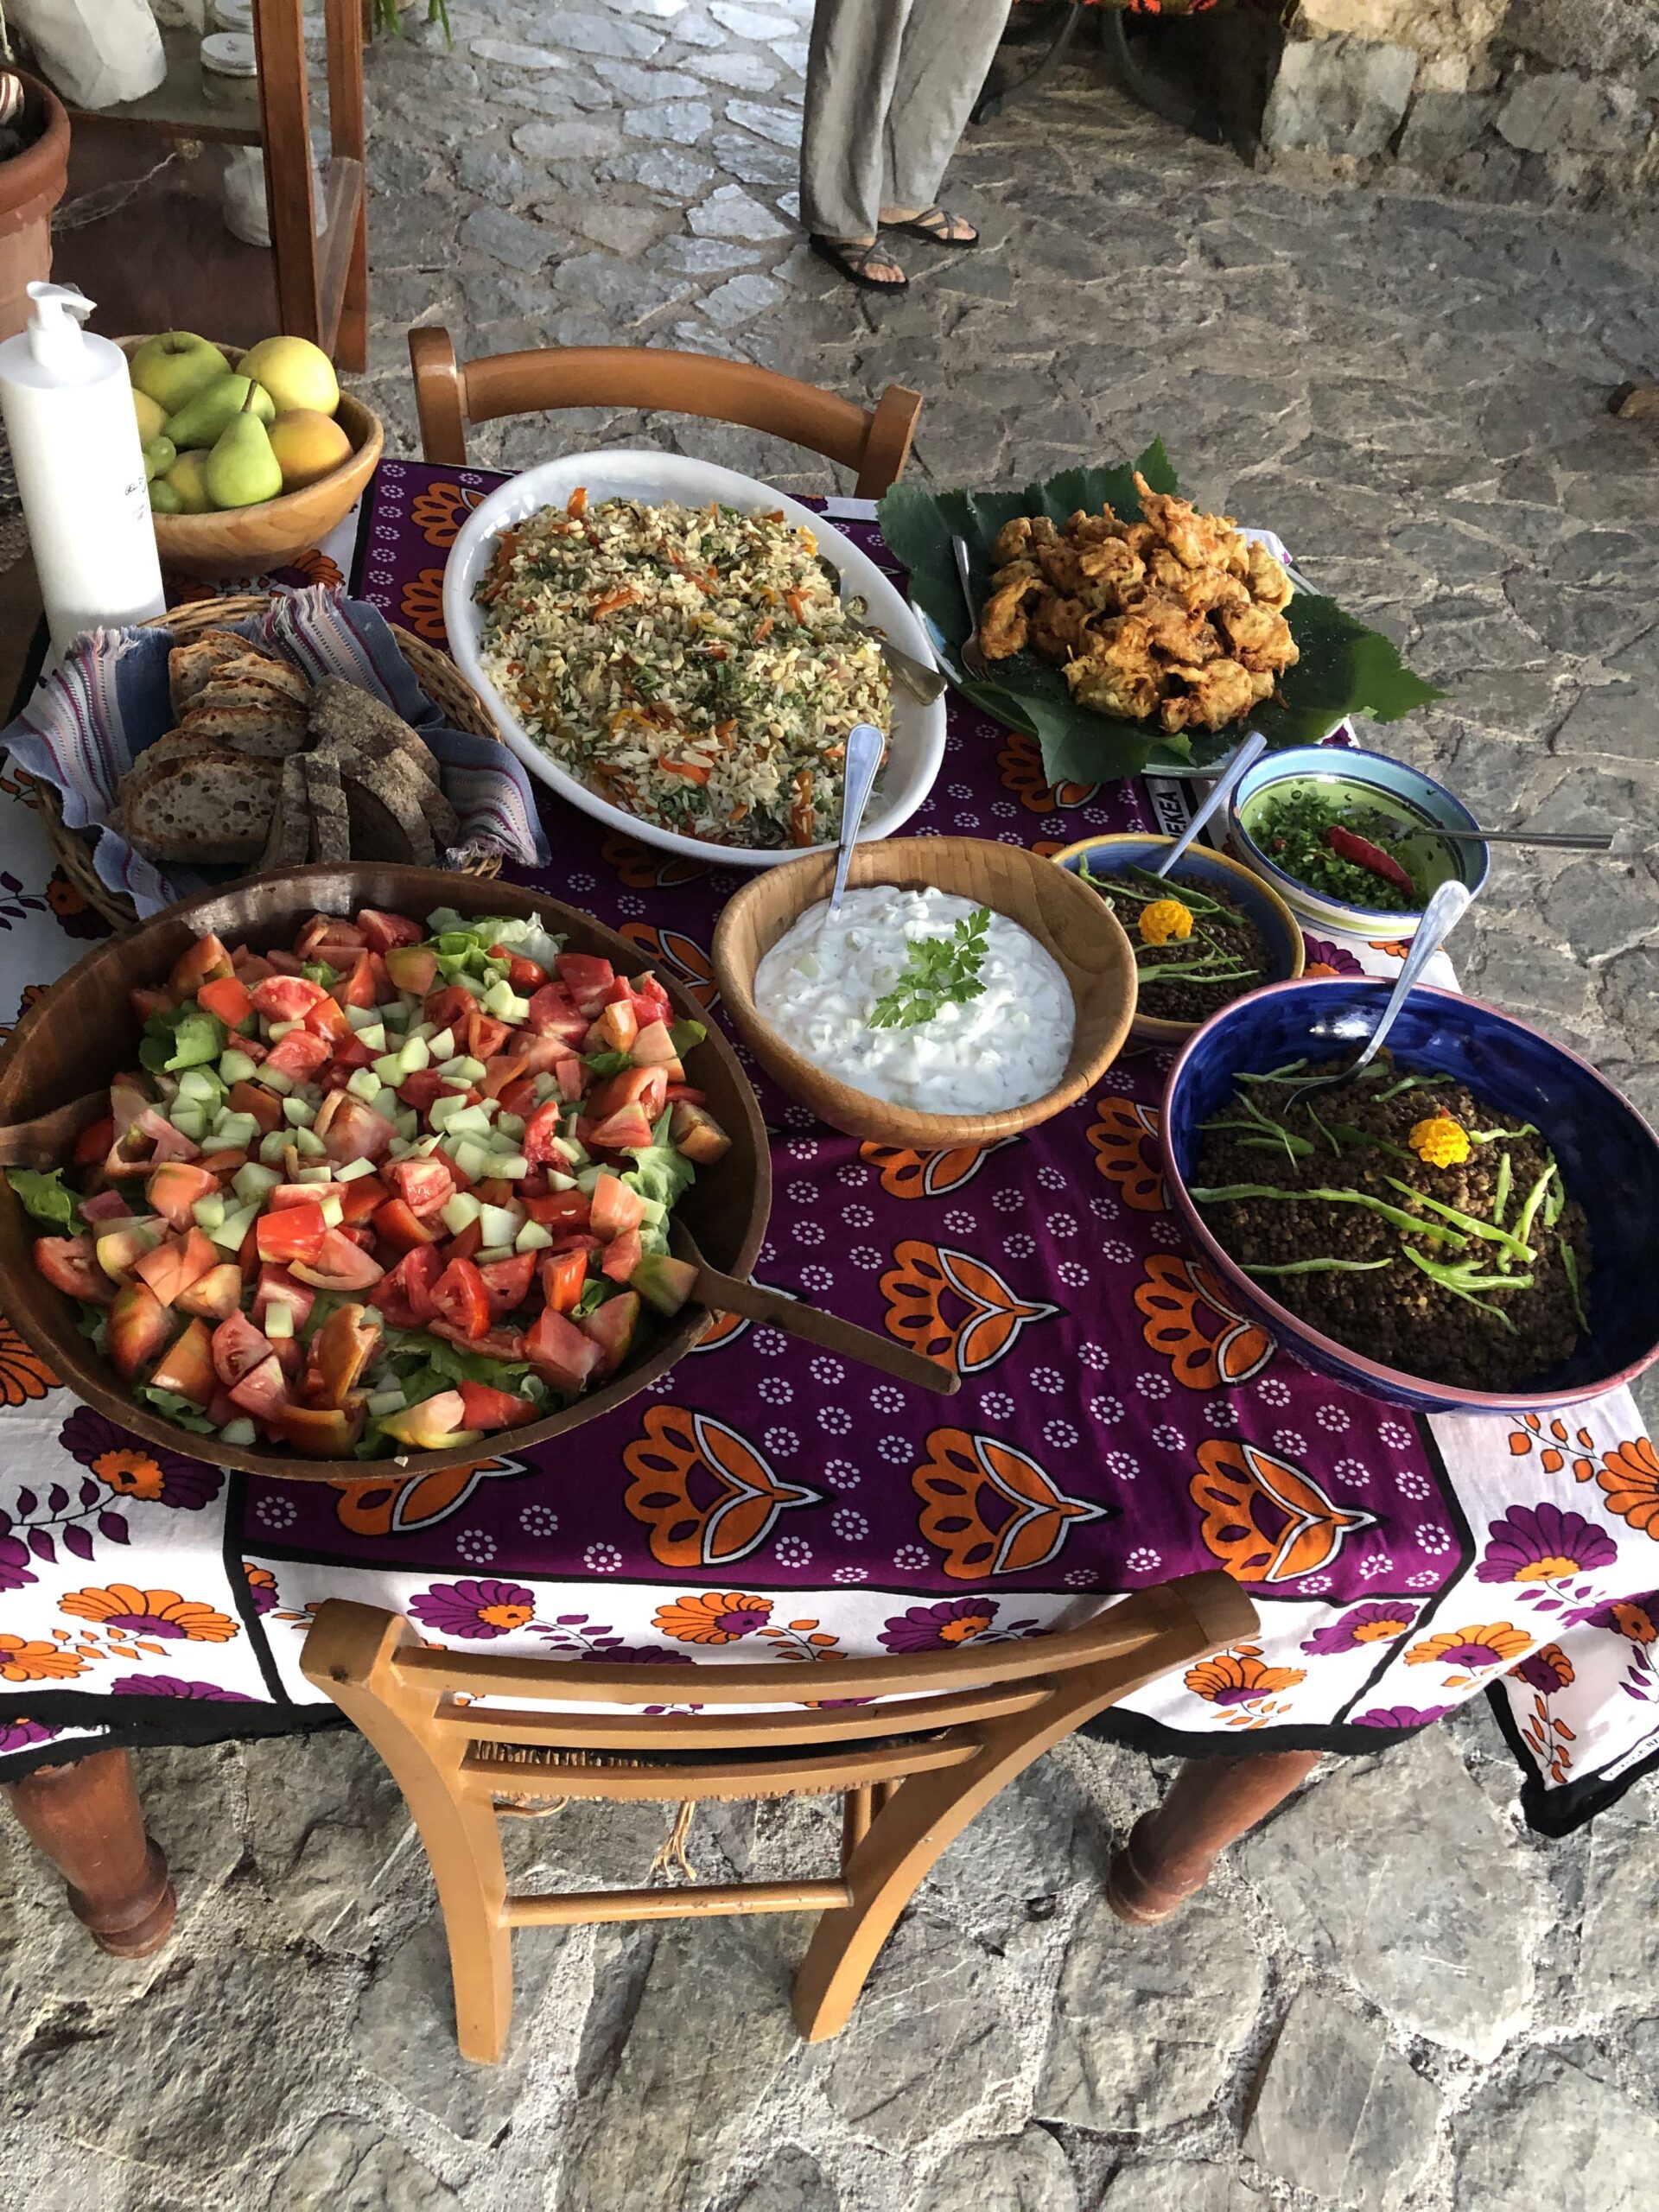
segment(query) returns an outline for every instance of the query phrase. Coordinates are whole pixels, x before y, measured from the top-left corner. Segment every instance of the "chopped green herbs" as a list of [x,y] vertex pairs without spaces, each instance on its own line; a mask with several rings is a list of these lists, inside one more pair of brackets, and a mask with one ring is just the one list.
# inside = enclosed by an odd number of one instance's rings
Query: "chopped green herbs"
[[1409,894],[1370,868],[1333,849],[1329,835],[1333,829],[1363,841],[1415,879],[1400,824],[1372,809],[1356,808],[1340,798],[1323,796],[1314,789],[1293,790],[1267,798],[1248,830],[1253,842],[1282,872],[1324,895],[1350,906],[1375,912],[1413,912],[1423,902],[1418,890]]
[[877,1001],[868,1019],[871,1028],[911,1028],[932,1019],[946,1003],[968,1003],[982,995],[985,986],[980,976],[986,953],[990,911],[983,906],[957,924],[948,938],[913,940],[906,964],[893,988]]

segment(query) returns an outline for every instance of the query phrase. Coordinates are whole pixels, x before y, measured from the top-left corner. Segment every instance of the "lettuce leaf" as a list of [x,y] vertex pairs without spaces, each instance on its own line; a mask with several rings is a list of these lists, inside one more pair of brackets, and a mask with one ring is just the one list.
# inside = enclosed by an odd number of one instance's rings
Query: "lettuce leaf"
[[22,1206],[34,1219],[71,1234],[78,1233],[81,1226],[77,1195],[65,1185],[62,1168],[45,1172],[26,1168],[8,1169],[7,1179]]
[[685,1019],[672,1022],[670,1031],[671,1039],[677,1056],[683,1059],[687,1053],[705,1040],[708,1032],[704,1025],[695,1020]]
[[134,1383],[131,1393],[139,1404],[150,1404],[177,1426],[203,1434],[217,1433],[215,1426],[193,1401],[149,1383]]

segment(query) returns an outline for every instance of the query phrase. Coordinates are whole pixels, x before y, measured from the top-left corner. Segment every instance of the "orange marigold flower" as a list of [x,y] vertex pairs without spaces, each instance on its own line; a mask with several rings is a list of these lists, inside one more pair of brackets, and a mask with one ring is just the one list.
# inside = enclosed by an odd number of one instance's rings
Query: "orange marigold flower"
[[1506,1623],[1475,1625],[1438,1633],[1413,1646],[1406,1655],[1406,1664],[1439,1663],[1473,1669],[1484,1669],[1506,1664],[1523,1654],[1534,1639],[1527,1631]]
[[66,1594],[59,1603],[66,1614],[104,1625],[106,1629],[170,1640],[182,1639],[218,1643],[227,1642],[239,1633],[236,1623],[203,1601],[189,1601],[176,1592],[118,1583],[103,1588],[88,1588]]
[[1141,942],[1153,946],[1163,946],[1173,941],[1185,941],[1191,937],[1193,925],[1192,912],[1179,899],[1172,897],[1154,900],[1142,909],[1137,925]]
[[1427,1165],[1441,1167],[1460,1164],[1469,1159],[1471,1148],[1468,1133],[1451,1116],[1442,1114],[1426,1118],[1414,1124],[1408,1135],[1410,1147]]
[[48,1641],[35,1641],[8,1634],[0,1634],[0,1679],[13,1682],[53,1679],[73,1679],[83,1671],[84,1662],[79,1657]]
[[1603,1466],[1595,1479],[1607,1497],[1609,1510],[1637,1529],[1651,1535],[1659,1521],[1659,1452],[1651,1439],[1644,1435],[1623,1443],[1603,1455]]
[[1258,1657],[1226,1653],[1200,1662],[1187,1671],[1184,1678],[1186,1688],[1209,1701],[1225,1706],[1240,1705],[1281,1690],[1295,1687],[1306,1679],[1305,1669],[1268,1667]]
[[773,1607],[771,1599],[736,1592],[685,1595],[657,1609],[653,1624],[658,1631],[676,1640],[706,1644],[726,1644],[765,1627]]

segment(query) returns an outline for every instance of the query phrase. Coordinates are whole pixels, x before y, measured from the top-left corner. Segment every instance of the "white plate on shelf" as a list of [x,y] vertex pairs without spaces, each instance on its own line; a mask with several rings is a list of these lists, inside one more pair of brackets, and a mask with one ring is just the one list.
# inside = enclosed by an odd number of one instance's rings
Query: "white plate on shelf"
[[[573,491],[585,486],[590,505],[613,497],[696,506],[717,502],[747,512],[777,512],[813,531],[821,554],[842,575],[843,597],[864,600],[868,620],[900,649],[925,662],[932,658],[927,637],[906,601],[870,559],[822,517],[763,483],[725,468],[666,453],[618,450],[573,455],[542,464],[504,483],[473,512],[450,551],[444,575],[443,612],[448,642],[459,667],[486,705],[501,734],[535,777],[607,827],[663,850],[741,868],[762,868],[798,858],[806,849],[748,849],[691,838],[640,819],[599,796],[555,761],[527,733],[485,672],[480,658],[481,613],[474,597],[500,532],[547,505],[563,505]],[[943,763],[946,711],[943,699],[925,706],[897,683],[892,687],[889,754],[861,830],[861,842],[894,836],[925,800]]]

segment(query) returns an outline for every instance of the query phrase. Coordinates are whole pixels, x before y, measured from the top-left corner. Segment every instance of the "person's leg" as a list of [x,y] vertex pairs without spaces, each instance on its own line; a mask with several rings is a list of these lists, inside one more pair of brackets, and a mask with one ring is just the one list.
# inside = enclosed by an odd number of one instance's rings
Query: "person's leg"
[[[944,175],[997,49],[1008,15],[1007,0],[912,0],[887,116],[886,146],[888,201],[879,212],[882,222],[906,223],[931,209]],[[948,242],[971,243],[973,227],[959,219],[928,226],[929,233]]]
[[[810,236],[849,245],[870,245],[875,241],[883,185],[884,127],[898,78],[906,28],[914,0],[817,0],[810,47],[803,127],[801,195],[803,223]],[[902,283],[902,271],[883,251],[862,264],[875,282]]]

